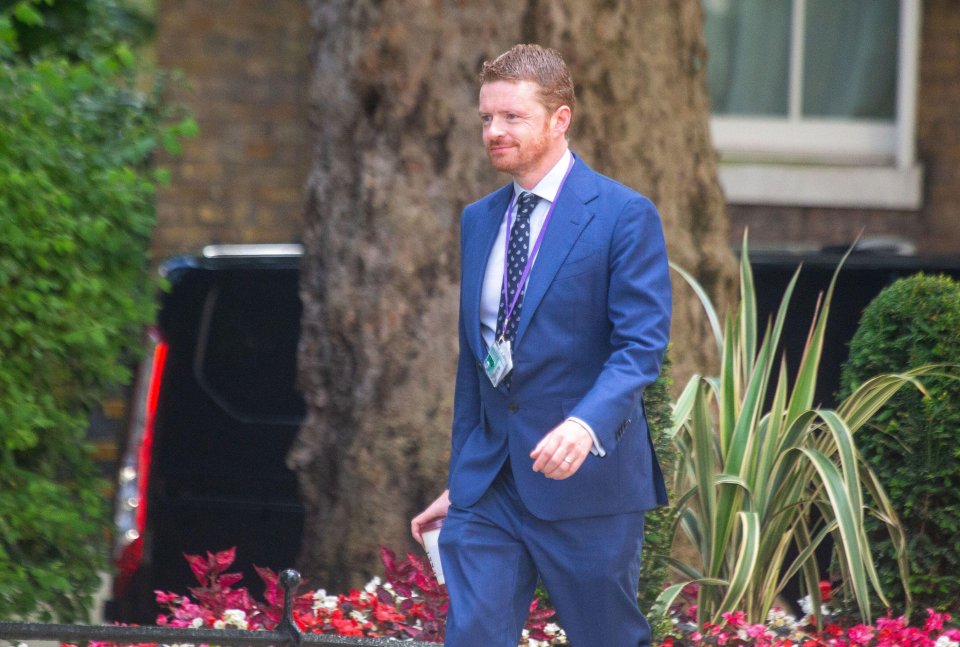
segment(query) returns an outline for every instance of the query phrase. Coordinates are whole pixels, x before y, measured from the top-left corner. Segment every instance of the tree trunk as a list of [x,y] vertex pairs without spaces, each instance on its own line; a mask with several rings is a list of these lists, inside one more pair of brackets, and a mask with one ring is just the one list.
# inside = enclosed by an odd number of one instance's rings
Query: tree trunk
[[[708,132],[704,50],[699,0],[600,0],[451,2],[409,2],[405,0],[310,0],[317,37],[311,86],[316,141],[306,217],[302,294],[305,309],[300,354],[300,378],[310,411],[288,460],[299,476],[307,516],[300,567],[316,584],[333,590],[357,585],[379,571],[378,548],[381,544],[400,550],[409,547],[409,519],[445,487],[455,362],[459,275],[459,214],[462,207],[509,180],[491,170],[480,142],[476,78],[481,64],[518,42],[536,42],[559,49],[568,61],[579,94],[570,146],[590,165],[648,195],[660,206],[672,258],[697,276],[722,301],[731,286],[732,258],[727,248],[725,211]],[[675,280],[674,364],[678,381],[713,360],[701,311]]]

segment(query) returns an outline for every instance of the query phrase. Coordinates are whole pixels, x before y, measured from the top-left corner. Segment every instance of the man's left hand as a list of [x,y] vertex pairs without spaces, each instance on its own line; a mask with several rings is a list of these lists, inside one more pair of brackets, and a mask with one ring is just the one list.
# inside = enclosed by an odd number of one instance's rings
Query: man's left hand
[[566,479],[576,473],[590,452],[593,442],[588,432],[579,424],[570,420],[566,420],[545,435],[531,453],[530,457],[534,460],[533,471],[542,473],[548,478],[559,480]]

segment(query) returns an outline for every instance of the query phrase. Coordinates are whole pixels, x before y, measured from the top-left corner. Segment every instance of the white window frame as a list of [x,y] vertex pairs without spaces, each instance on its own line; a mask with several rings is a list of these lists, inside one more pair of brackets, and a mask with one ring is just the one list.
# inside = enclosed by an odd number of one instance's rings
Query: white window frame
[[922,167],[916,162],[915,139],[916,107],[921,14],[921,0],[900,0],[896,114],[895,122],[801,118],[803,35],[806,0],[794,0],[793,8],[790,63],[791,67],[788,115],[784,118],[711,116],[711,131],[714,144],[720,154],[719,176],[729,203],[917,210],[922,204]]

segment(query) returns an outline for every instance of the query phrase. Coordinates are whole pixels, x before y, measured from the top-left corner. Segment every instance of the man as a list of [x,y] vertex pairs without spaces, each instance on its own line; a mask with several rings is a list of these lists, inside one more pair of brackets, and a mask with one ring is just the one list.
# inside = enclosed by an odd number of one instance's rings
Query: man
[[482,67],[479,112],[487,154],[495,168],[511,175],[514,182],[463,209],[460,339],[448,489],[411,522],[412,534],[420,542],[422,525],[445,516],[440,536],[441,560],[450,595],[446,645],[453,647],[516,647],[539,576],[545,584],[566,633],[576,647],[623,647],[649,644],[649,626],[637,606],[636,597],[645,510],[667,502],[663,481],[650,441],[642,403],[643,390],[657,378],[669,333],[670,285],[661,225],[654,204],[638,193],[595,172],[568,150],[567,134],[575,108],[574,88],[564,61],[557,52],[534,45],[518,45]]

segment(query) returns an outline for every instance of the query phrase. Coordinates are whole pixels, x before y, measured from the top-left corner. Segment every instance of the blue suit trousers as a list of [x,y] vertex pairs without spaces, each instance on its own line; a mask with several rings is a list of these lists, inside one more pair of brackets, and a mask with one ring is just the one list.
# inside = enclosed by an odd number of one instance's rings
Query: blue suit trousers
[[650,643],[650,627],[637,605],[637,592],[645,513],[638,512],[546,522],[532,515],[519,498],[508,463],[485,494],[467,509],[451,506],[439,536],[441,559],[451,601],[446,630],[446,647],[517,647],[539,576],[543,581],[562,627],[574,647],[647,647]]

